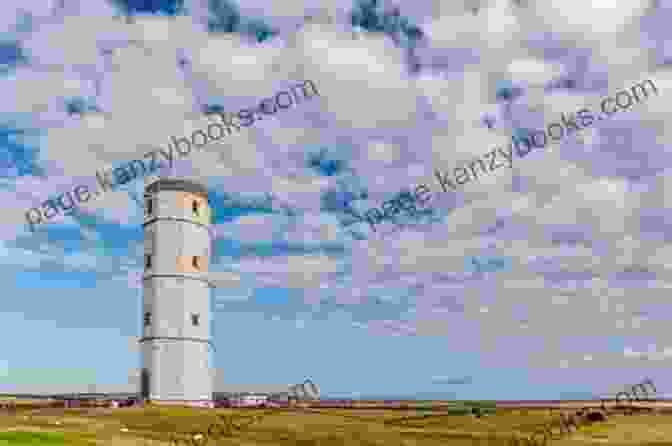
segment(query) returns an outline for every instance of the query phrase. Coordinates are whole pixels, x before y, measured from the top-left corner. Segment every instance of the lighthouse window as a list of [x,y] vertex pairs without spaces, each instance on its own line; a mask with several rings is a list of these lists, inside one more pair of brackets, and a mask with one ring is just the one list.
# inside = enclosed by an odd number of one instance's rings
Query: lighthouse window
[[151,312],[145,312],[144,317],[144,326],[148,326],[151,325]]
[[199,319],[200,315],[198,314],[193,314],[192,312],[191,317],[191,321],[193,326],[198,326],[199,324]]
[[152,266],[151,257],[153,256],[149,255],[145,255],[145,267],[146,269],[150,269]]
[[198,260],[199,260],[198,256],[193,256],[192,259],[192,266],[197,269],[200,269],[199,263]]
[[147,216],[151,216],[152,214],[153,209],[152,208],[153,200],[150,198],[146,198],[145,201],[145,211]]
[[198,208],[198,203],[197,201],[193,201],[192,204],[192,211],[195,216],[197,216],[199,215]]

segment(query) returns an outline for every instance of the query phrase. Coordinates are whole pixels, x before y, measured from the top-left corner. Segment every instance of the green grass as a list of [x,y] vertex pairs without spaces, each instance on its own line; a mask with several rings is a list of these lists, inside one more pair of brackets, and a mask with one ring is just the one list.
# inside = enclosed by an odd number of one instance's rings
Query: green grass
[[95,436],[90,433],[84,432],[66,432],[24,431],[5,431],[0,433],[0,446],[58,446],[87,446],[96,445]]
[[[418,414],[412,406],[407,411],[376,409],[273,409],[269,410],[161,408],[133,408],[96,412],[80,409],[69,409],[30,416],[0,416],[0,428],[20,428],[26,431],[39,429],[40,433],[20,432],[0,432],[0,446],[64,445],[71,446],[170,446],[169,439],[173,433],[180,438],[186,438],[197,432],[206,433],[212,423],[226,425],[228,415],[239,427],[208,442],[207,446],[510,446],[511,435],[527,437],[541,426],[558,422],[560,410],[552,411],[548,408],[523,410],[499,408],[491,417],[477,418],[470,414],[458,415],[459,411],[476,406],[457,404],[424,414]],[[641,416],[611,415],[607,422],[583,426],[577,431],[550,442],[545,446],[599,446],[607,441],[610,446],[672,446],[672,417],[668,415],[642,414]],[[419,404],[418,409],[429,408],[431,404]],[[60,427],[54,427],[54,422],[61,422]]]
[[10,446],[55,445],[64,445],[68,444],[63,433],[36,432],[16,431],[12,431],[8,432],[0,432],[0,446]]

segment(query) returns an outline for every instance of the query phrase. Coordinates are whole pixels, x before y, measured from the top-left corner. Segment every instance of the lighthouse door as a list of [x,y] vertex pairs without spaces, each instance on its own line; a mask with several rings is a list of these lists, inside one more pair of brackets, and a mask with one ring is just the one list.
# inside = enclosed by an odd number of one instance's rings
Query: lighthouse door
[[148,369],[144,368],[141,371],[141,387],[140,391],[142,400],[149,399],[150,391],[150,373]]

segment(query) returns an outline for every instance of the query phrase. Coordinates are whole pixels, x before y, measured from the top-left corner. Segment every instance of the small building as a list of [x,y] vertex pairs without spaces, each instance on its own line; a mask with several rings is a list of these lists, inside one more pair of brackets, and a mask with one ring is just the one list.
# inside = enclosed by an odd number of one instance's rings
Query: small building
[[290,399],[291,399],[290,395],[286,392],[282,392],[280,393],[275,393],[270,395],[269,400],[276,403],[283,404],[288,404]]
[[268,396],[263,394],[244,394],[235,396],[229,399],[231,407],[257,407],[266,405],[268,401]]

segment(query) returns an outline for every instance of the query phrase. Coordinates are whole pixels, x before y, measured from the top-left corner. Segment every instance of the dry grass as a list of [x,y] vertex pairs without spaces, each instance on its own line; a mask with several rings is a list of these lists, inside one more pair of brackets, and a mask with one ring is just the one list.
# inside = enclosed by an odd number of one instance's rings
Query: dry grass
[[[235,424],[249,423],[250,426],[233,429],[232,436],[208,441],[207,446],[352,446],[439,446],[508,445],[511,434],[529,435],[537,428],[559,417],[560,411],[545,409],[519,410],[499,409],[497,414],[479,419],[469,415],[448,415],[439,413],[420,415],[411,411],[363,409],[358,410],[336,409],[199,409],[152,407],[148,408],[96,409],[51,409],[31,412],[3,413],[0,417],[0,445],[23,446],[38,444],[84,446],[100,445],[167,446],[172,432],[184,438],[198,432],[206,432],[212,423],[225,424],[221,421],[230,416]],[[672,414],[640,414],[631,416],[611,415],[606,422],[583,426],[579,431],[560,439],[554,440],[549,445],[624,445],[672,446]]]

